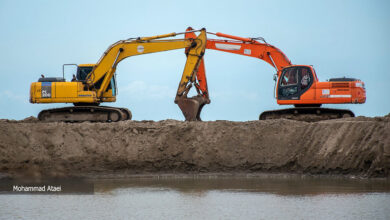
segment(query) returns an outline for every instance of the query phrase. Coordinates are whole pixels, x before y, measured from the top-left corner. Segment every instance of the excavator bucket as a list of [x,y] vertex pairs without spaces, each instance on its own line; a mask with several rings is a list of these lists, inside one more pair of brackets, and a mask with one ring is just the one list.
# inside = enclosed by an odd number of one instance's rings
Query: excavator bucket
[[178,97],[176,101],[184,116],[186,121],[201,121],[200,115],[201,111],[204,106],[204,105],[209,103],[208,99],[205,98],[201,96],[195,96],[190,98],[184,97]]

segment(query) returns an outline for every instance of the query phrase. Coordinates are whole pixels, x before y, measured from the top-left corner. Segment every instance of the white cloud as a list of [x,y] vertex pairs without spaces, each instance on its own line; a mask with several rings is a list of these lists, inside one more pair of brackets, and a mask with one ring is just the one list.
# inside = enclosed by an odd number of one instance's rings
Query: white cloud
[[5,97],[12,100],[25,103],[28,102],[28,97],[25,96],[27,95],[20,95],[13,92],[9,90],[4,90],[6,91],[2,91],[0,94],[2,94],[1,96]]

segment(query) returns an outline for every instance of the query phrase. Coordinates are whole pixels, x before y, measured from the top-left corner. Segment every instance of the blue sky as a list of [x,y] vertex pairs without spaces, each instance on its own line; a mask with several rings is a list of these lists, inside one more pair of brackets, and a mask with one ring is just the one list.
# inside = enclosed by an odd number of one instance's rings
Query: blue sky
[[[0,70],[2,85],[0,89],[0,118],[22,119],[31,115],[36,116],[40,110],[64,105],[66,104],[29,104],[29,83],[36,81],[42,73],[47,76],[61,76],[63,63],[96,63],[108,46],[114,42],[131,37],[148,36],[173,32],[182,32],[189,26],[196,28],[206,27],[210,32],[221,32],[244,37],[263,37],[270,43],[281,49],[294,64],[313,65],[321,82],[333,77],[345,76],[358,78],[366,82],[367,102],[361,105],[327,105],[327,107],[344,108],[352,109],[356,115],[377,116],[388,114],[390,109],[388,84],[390,77],[386,67],[390,58],[390,1],[329,0],[325,1],[135,1],[12,1],[0,0]],[[273,79],[274,69],[262,60],[215,51],[206,50],[205,61],[211,101],[202,111],[202,120],[232,120],[237,121],[256,120],[262,111],[287,107],[277,105],[273,95]],[[119,96],[113,106],[121,106],[129,108],[133,113],[133,120],[155,120],[174,119],[183,120],[180,110],[173,102],[186,59],[183,50],[172,51],[128,58],[120,63],[117,67]],[[67,80],[72,76],[68,70]]]

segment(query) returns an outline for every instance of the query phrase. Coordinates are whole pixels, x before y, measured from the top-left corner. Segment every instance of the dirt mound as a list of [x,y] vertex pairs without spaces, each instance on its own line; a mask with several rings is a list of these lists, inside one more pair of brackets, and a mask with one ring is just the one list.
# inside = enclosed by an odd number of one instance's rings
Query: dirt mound
[[39,121],[36,117],[32,116],[28,117],[20,121],[21,122],[38,122]]
[[0,173],[28,174],[33,176],[46,175],[78,175],[90,173],[118,172],[132,174],[140,173],[211,172],[277,172],[323,174],[348,174],[374,177],[375,176],[388,177],[390,172],[390,117],[373,118],[359,117],[310,123],[281,119],[277,120],[238,122],[223,121],[207,122],[187,122],[168,120],[158,122],[148,121],[128,121],[113,123],[43,123],[32,120],[15,122],[0,120]]

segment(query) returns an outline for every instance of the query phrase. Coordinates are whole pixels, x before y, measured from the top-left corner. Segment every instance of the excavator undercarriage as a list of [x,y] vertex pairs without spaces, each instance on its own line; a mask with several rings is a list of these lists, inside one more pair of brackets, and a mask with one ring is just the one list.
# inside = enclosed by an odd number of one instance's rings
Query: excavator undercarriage
[[290,108],[275,110],[265,111],[260,114],[259,119],[260,120],[279,119],[284,118],[282,119],[287,119],[300,121],[313,122],[324,120],[334,119],[341,118],[353,117],[355,116],[353,112],[347,109],[334,109],[330,108],[310,107],[297,107],[295,108]]
[[131,112],[126,108],[119,108],[104,106],[73,106],[69,107],[57,108],[42,110],[38,115],[38,119],[42,121],[52,122],[56,121],[71,122],[82,122],[86,121],[95,122],[115,122],[127,120],[131,120],[132,116]]

